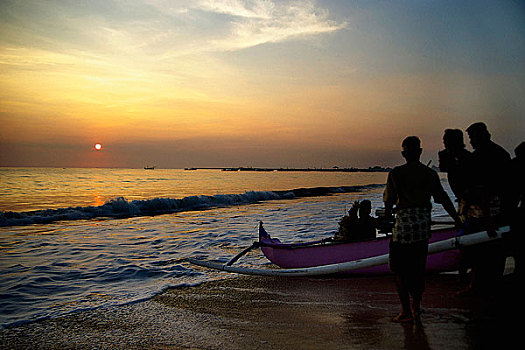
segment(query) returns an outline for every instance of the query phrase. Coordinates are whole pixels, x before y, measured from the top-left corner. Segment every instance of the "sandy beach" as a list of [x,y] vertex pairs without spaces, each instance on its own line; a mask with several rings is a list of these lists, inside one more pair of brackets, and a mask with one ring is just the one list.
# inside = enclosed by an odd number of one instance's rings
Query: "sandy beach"
[[457,275],[443,274],[428,277],[423,303],[422,325],[392,323],[391,319],[399,310],[399,304],[390,276],[353,278],[291,279],[242,276],[204,283],[198,286],[171,289],[153,299],[121,307],[105,308],[83,312],[56,319],[50,319],[5,329],[0,332],[0,344],[3,349],[62,349],[66,348],[89,349],[331,349],[481,349],[496,345],[501,348],[520,338],[515,331],[519,324],[515,319],[519,293],[510,277],[501,286],[499,296],[458,298],[453,295],[459,285]]

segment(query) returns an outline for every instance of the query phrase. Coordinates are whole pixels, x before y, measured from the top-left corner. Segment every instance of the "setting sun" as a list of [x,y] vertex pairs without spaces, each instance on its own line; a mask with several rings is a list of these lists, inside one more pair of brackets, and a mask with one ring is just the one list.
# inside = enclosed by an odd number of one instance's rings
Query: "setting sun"
[[[442,134],[446,128],[464,129],[475,121],[486,121],[493,138],[509,151],[523,141],[525,32],[522,1],[449,2],[409,0],[405,2],[308,0],[164,1],[145,0],[90,2],[47,1],[0,1],[0,126],[0,166],[88,167],[95,166],[142,168],[145,162],[153,162],[161,168],[214,167],[241,165],[280,167],[344,167],[395,166],[399,160],[398,144],[407,134],[419,136],[424,145],[425,157],[437,164],[437,152],[443,147]],[[471,28],[484,28],[483,34]]]

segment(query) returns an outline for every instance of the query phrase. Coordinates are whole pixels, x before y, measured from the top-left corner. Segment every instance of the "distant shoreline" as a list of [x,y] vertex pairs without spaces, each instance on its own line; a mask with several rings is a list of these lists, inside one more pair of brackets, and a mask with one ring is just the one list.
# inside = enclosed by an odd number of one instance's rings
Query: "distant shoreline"
[[363,168],[341,168],[337,167],[329,168],[276,168],[254,167],[195,167],[185,168],[183,169],[189,171],[202,170],[210,170],[233,171],[265,171],[269,172],[274,171],[297,172],[389,172],[392,168],[386,168],[378,166],[373,167]]

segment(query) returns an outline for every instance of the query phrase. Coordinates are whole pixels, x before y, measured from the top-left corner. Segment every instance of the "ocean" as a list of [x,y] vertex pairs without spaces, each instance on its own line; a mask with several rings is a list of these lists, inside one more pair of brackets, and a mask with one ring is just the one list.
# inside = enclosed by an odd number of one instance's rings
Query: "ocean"
[[[0,168],[0,328],[96,308],[113,308],[151,298],[171,287],[191,286],[210,280],[235,276],[190,265],[186,258],[195,257],[225,262],[256,240],[259,220],[263,222],[268,233],[285,241],[302,241],[331,237],[337,229],[338,222],[355,200],[370,199],[374,210],[382,206],[382,195],[387,172],[319,172],[187,170],[177,169],[73,169],[51,168]],[[242,257],[241,264],[262,267],[270,265],[259,250]],[[441,206],[434,206],[433,216],[445,216]],[[450,194],[446,178],[442,176],[442,183]]]

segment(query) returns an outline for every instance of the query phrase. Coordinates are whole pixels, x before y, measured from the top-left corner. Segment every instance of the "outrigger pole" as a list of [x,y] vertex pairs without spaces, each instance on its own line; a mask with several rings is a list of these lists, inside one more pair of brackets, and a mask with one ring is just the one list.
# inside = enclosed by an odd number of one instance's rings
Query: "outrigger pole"
[[[241,274],[268,276],[288,276],[293,277],[316,276],[342,273],[347,271],[371,267],[388,263],[389,255],[387,254],[347,262],[304,268],[282,269],[256,269],[230,266],[247,252],[258,245],[254,244],[239,254],[228,263],[224,264],[190,258],[189,262],[196,265],[222,271]],[[503,234],[510,231],[509,226],[504,226],[497,229],[495,235],[489,236],[487,231],[483,231],[453,238],[429,244],[429,248],[428,253],[431,254],[440,252],[478,244],[494,240],[501,238]]]

